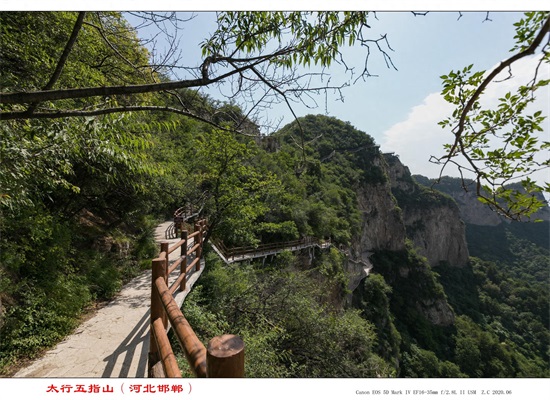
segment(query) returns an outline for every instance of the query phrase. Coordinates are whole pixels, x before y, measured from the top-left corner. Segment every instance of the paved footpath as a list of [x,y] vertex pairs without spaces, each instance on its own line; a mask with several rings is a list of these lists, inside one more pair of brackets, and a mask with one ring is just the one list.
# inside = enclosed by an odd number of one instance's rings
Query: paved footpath
[[[13,377],[87,377],[142,378],[147,376],[147,361],[149,346],[149,326],[151,283],[151,271],[148,270],[123,287],[114,300],[96,312],[94,316],[80,325],[75,332],[29,366],[18,371]],[[176,301],[181,305],[185,297],[204,269],[203,261],[200,272],[193,271],[187,278],[187,289],[183,292],[176,292]],[[155,236],[156,242],[167,241],[175,244],[179,239],[165,240],[165,231],[172,221],[168,221],[156,227]],[[170,256],[170,260],[177,258],[180,251],[175,251]]]

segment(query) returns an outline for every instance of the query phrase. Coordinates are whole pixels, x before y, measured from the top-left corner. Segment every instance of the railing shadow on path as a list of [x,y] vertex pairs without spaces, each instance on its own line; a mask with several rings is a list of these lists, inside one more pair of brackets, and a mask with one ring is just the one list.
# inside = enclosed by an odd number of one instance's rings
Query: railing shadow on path
[[[132,365],[137,365],[137,370],[131,377],[145,377],[147,370],[148,351],[149,335],[149,325],[150,311],[147,311],[132,330],[115,350],[113,353],[104,359],[107,363],[101,378],[117,377],[120,378],[126,378],[130,376],[130,369]],[[119,363],[119,357],[124,357],[120,371],[117,376],[113,376],[114,369]],[[134,360],[136,350],[141,345],[141,349],[138,361]]]
[[150,314],[148,305],[149,301],[150,275],[149,271],[145,271],[141,276],[131,282],[126,289],[114,300],[105,308],[118,308],[122,307],[127,310],[122,315],[120,311],[113,315],[113,318],[118,318],[124,320],[136,321],[134,325],[129,327],[125,324],[121,324],[121,333],[124,334],[124,330],[128,331],[126,335],[112,353],[105,357],[103,361],[107,363],[102,373],[102,377],[116,377],[120,378],[133,377],[146,377],[147,353],[147,346],[149,338],[148,322]]
[[[150,320],[150,309],[147,308],[141,317],[128,333],[121,341],[119,346],[109,355],[102,360],[107,363],[102,374],[102,378],[111,377],[115,378],[140,377],[147,377],[148,355],[148,349],[150,338],[149,322]],[[129,310],[143,308],[144,304],[149,305],[150,300],[151,278],[150,271],[146,271],[143,275],[132,283],[132,292],[119,297],[109,304],[107,307],[117,306],[124,304]],[[196,270],[191,270],[186,275],[189,284],[185,293],[179,290],[173,292],[179,306],[182,303],[184,298],[189,292],[198,277],[193,275],[199,275]],[[174,271],[172,276],[176,275],[178,271]],[[188,260],[193,261],[192,256]]]

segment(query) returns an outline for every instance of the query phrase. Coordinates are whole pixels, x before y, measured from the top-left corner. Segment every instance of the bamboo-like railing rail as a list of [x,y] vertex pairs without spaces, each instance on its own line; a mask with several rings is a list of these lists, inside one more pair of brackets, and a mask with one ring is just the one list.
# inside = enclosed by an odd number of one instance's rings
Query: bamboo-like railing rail
[[[244,343],[240,337],[233,335],[225,335],[216,337],[210,341],[207,349],[199,340],[178,306],[173,296],[177,289],[185,290],[186,282],[186,275],[194,268],[200,270],[200,263],[203,241],[206,230],[206,221],[202,220],[195,223],[194,232],[190,234],[184,229],[181,233],[181,240],[169,248],[169,242],[161,242],[161,253],[152,262],[151,319],[151,328],[149,358],[149,377],[182,377],[181,373],[167,335],[168,322],[173,329],[194,375],[198,377],[244,377]],[[179,258],[170,265],[168,256],[179,248],[181,252]],[[173,283],[169,284],[168,279],[179,266],[180,272]],[[193,258],[190,264],[188,258]]]

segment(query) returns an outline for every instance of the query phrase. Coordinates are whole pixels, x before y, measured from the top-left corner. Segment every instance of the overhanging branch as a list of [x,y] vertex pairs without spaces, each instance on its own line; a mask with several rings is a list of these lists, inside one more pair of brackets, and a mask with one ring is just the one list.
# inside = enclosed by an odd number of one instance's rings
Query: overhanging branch
[[550,17],[548,17],[537,35],[529,47],[522,52],[518,53],[499,64],[483,81],[466,104],[463,110],[462,110],[455,134],[455,142],[445,158],[451,158],[459,145],[463,152],[463,146],[461,142],[463,132],[465,128],[466,119],[473,106],[486,88],[500,72],[509,67],[515,62],[534,53],[545,37],[550,31]]
[[[213,126],[218,129],[226,131],[235,132],[235,129],[230,129],[219,125],[208,119],[187,111],[172,107],[156,106],[123,106],[92,110],[64,110],[48,112],[39,112],[29,113],[28,111],[14,112],[4,112],[0,113],[0,120],[18,120],[30,118],[37,119],[50,119],[74,117],[87,117],[114,114],[115,113],[152,111],[159,112],[167,112],[187,116],[206,123]],[[238,133],[247,134],[238,131]]]
[[209,85],[213,80],[194,79],[181,81],[134,85],[122,85],[98,87],[80,88],[65,89],[45,91],[27,92],[5,93],[0,93],[0,103],[7,104],[20,104],[40,102],[93,97],[102,96],[126,95],[148,93],[160,91],[186,88]]
[[0,93],[0,104],[16,104],[37,103],[45,101],[52,101],[103,96],[104,97],[122,95],[140,94],[180,89],[205,86],[222,81],[234,75],[253,68],[258,65],[271,59],[277,54],[271,54],[255,60],[255,61],[235,69],[213,78],[204,78],[156,83],[132,85],[122,85],[82,88],[75,88],[29,92],[4,93]]

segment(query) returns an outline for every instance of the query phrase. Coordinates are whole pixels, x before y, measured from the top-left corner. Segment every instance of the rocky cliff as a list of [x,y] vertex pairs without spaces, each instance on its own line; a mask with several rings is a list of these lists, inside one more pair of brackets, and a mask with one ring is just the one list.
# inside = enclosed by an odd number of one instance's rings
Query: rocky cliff
[[[365,277],[372,263],[372,273],[381,274],[393,290],[392,307],[406,315],[406,324],[416,324],[420,321],[446,327],[454,322],[454,315],[446,300],[444,292],[430,266],[417,252],[424,256],[433,265],[443,262],[456,266],[467,264],[468,256],[464,238],[464,228],[458,217],[458,211],[453,201],[439,194],[426,194],[412,179],[408,170],[398,160],[384,156],[372,138],[349,124],[331,117],[310,115],[300,119],[300,124],[289,124],[280,131],[273,140],[261,142],[265,149],[272,152],[290,151],[296,158],[294,169],[297,178],[307,182],[312,202],[325,201],[320,207],[327,214],[333,213],[333,218],[313,218],[311,226],[317,230],[337,233],[333,240],[341,245],[347,256],[346,272],[349,278],[348,290],[353,291]],[[335,228],[339,223],[344,232],[337,229],[323,229],[315,224],[322,219]],[[304,152],[296,152],[297,136],[305,145]],[[413,240],[418,251],[412,248],[408,238]]]
[[[510,223],[510,220],[506,219],[490,209],[488,206],[478,201],[475,190],[464,190],[462,186],[462,182],[460,178],[442,177],[437,184],[435,180],[419,175],[414,175],[415,180],[425,186],[433,186],[433,188],[450,196],[455,200],[459,208],[461,219],[468,224],[484,226],[496,226],[502,223]],[[546,221],[550,221],[550,208],[548,205],[531,216],[531,220],[535,220],[540,219]],[[472,187],[467,180],[466,187]]]
[[427,258],[431,266],[436,265],[442,262],[461,267],[468,263],[469,255],[465,235],[465,226],[460,217],[460,210],[454,200],[448,196],[420,185],[413,179],[408,168],[402,164],[397,156],[390,154],[384,154],[388,167],[388,172],[391,183],[391,189],[402,211],[403,220],[408,238],[412,240],[419,253]]
[[[378,254],[375,260],[386,259],[379,254],[395,254],[395,260],[382,266],[380,262],[373,262],[373,272],[383,274],[384,278],[398,292],[408,292],[411,287],[422,287],[422,290],[412,290],[416,293],[407,300],[407,306],[415,310],[428,321],[437,326],[448,326],[454,323],[454,313],[448,304],[438,283],[427,266],[421,262],[407,262],[408,255],[407,238],[412,240],[419,254],[427,258],[429,264],[434,265],[445,262],[453,266],[460,267],[467,264],[469,256],[466,244],[464,225],[460,219],[458,209],[453,200],[439,193],[426,190],[414,182],[408,169],[394,156],[379,154],[374,163],[377,167],[382,168],[387,178],[384,183],[364,184],[357,189],[358,206],[362,214],[362,225],[360,237],[356,238],[352,246],[352,257],[366,260],[373,253]],[[351,264],[347,266],[354,277],[362,277],[356,270]]]
[[[391,181],[386,180],[384,183],[366,184],[359,187],[357,191],[357,196],[359,209],[362,214],[362,222],[361,237],[356,250],[357,255],[363,255],[367,252],[381,249],[395,251],[405,250],[405,243],[406,233],[400,209],[392,193]],[[382,157],[378,157],[373,161],[377,167],[381,168],[387,173],[387,165]]]

